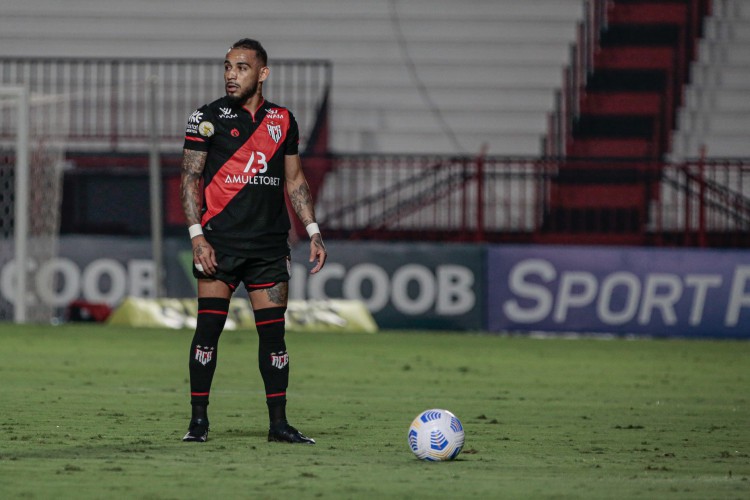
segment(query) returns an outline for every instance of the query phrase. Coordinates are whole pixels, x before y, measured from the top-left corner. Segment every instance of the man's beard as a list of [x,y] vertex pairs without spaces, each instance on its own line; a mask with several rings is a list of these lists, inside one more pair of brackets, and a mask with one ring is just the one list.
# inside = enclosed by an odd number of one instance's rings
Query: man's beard
[[242,92],[238,95],[233,95],[227,94],[228,99],[232,105],[242,105],[255,94],[258,88],[258,81],[253,86],[248,88]]

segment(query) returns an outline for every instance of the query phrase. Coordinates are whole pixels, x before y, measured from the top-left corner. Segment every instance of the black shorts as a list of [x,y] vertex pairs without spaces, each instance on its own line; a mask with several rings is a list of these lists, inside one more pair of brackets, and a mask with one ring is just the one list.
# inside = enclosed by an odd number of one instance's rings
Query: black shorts
[[193,263],[193,274],[196,279],[216,279],[224,282],[234,291],[240,282],[244,283],[246,289],[250,292],[254,290],[269,288],[280,282],[288,282],[290,278],[291,259],[289,255],[270,258],[246,258],[226,255],[216,252],[216,257],[218,264],[215,274],[208,275],[198,271]]

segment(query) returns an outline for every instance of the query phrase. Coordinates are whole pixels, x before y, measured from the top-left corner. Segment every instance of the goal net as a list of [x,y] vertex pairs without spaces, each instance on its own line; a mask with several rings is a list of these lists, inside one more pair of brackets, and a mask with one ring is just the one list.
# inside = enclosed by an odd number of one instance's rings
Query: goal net
[[69,125],[69,100],[64,96],[32,94],[24,86],[0,86],[0,121],[11,126],[0,137],[0,320],[21,322],[51,322],[60,314],[61,305],[45,300],[56,287],[54,274],[48,264],[57,256],[59,236],[63,163]]

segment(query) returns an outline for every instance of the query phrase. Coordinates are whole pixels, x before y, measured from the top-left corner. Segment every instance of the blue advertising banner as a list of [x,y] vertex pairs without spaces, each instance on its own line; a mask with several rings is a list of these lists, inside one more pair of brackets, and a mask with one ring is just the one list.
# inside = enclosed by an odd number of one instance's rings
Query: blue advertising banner
[[654,336],[713,337],[750,339],[750,251],[684,249],[653,249],[618,247],[522,246],[493,246],[488,248],[487,263],[488,313],[487,324],[490,331],[606,332],[642,334]]

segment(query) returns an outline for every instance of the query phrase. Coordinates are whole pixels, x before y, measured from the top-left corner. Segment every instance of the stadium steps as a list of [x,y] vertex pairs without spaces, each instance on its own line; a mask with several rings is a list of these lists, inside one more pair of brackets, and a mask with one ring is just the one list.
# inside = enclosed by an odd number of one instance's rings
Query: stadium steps
[[663,101],[662,96],[659,92],[635,92],[627,91],[588,92],[583,97],[580,105],[582,114],[587,116],[608,115],[626,115],[637,116],[641,115],[652,116],[657,115],[662,112]]
[[[614,0],[607,13],[607,23],[600,34],[593,53],[593,68],[587,78],[578,106],[579,112],[571,126],[571,137],[565,147],[566,156],[573,158],[627,158],[635,160],[661,159],[669,151],[671,135],[677,111],[683,100],[683,86],[687,79],[687,67],[697,42],[687,37],[693,34],[690,9],[686,2],[671,1]],[[604,233],[613,232],[640,233],[647,220],[649,200],[658,192],[654,189],[645,189],[635,167],[631,172],[609,169],[605,172],[589,170],[584,174],[564,171],[571,166],[563,166],[559,176],[553,184],[553,199],[546,223],[550,232],[561,222],[577,215],[581,232]]]

